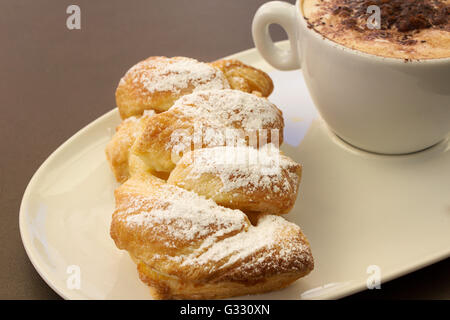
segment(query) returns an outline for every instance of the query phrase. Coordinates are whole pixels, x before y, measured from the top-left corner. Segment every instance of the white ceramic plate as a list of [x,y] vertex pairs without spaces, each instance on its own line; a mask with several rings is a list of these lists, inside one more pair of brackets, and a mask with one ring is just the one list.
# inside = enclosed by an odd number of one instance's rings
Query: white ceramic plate
[[[375,277],[377,273],[367,273],[369,266],[377,266],[371,272],[378,269],[382,282],[392,279],[450,256],[450,144],[448,139],[423,152],[402,156],[383,156],[366,153],[347,145],[329,131],[316,112],[308,94],[300,71],[290,72],[273,71],[261,58],[254,48],[232,56],[271,73],[276,88],[270,99],[283,110],[286,124],[285,143],[281,149],[304,166],[301,189],[295,208],[287,217],[301,226],[311,243],[316,267],[311,274],[283,290],[262,295],[243,297],[251,299],[285,299],[338,298],[365,289],[369,276]],[[109,224],[114,207],[113,190],[117,186],[105,160],[104,148],[119,121],[118,110],[112,110],[75,134],[49,157],[34,175],[27,188],[22,201],[20,213],[20,230],[24,246],[31,261],[41,276],[58,294],[67,299],[151,299],[148,289],[138,278],[135,266],[126,252],[118,250],[109,236]],[[80,286],[78,290],[73,277],[80,270]]]

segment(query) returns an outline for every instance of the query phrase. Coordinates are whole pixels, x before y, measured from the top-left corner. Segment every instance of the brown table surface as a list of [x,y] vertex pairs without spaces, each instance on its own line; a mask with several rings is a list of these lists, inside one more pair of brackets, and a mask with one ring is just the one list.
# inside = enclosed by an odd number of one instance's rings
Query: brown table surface
[[[40,165],[58,146],[81,128],[114,107],[114,91],[119,79],[130,66],[148,56],[157,55],[194,57],[207,62],[254,46],[250,31],[252,16],[264,0],[136,0],[132,1],[120,0],[73,1],[59,0],[8,0],[0,3],[0,135],[1,139],[0,172],[0,199],[2,219],[0,226],[0,299],[59,299],[58,295],[51,290],[37,273],[26,256],[19,234],[18,217],[21,198],[29,180]],[[437,299],[450,299],[450,259],[382,285],[382,289],[362,292],[349,297],[359,299],[383,298],[396,299]],[[74,2],[81,7],[81,30],[69,31],[66,27],[66,8]],[[280,28],[273,28],[273,38],[278,41],[286,37]]]

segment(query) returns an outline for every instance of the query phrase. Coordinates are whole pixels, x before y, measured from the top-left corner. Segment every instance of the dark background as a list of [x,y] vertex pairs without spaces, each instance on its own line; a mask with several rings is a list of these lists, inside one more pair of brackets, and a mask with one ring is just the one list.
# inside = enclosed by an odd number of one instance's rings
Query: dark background
[[[28,260],[20,239],[18,224],[19,205],[26,185],[40,165],[58,146],[84,126],[114,107],[114,92],[119,79],[129,67],[148,56],[157,55],[173,56],[177,55],[193,57],[203,61],[209,61],[253,47],[250,30],[252,18],[257,8],[266,1],[258,0],[78,0],[69,1],[61,0],[0,0],[0,206],[2,217],[0,224],[0,299],[55,299],[59,298],[43,281]],[[407,299],[450,298],[450,259],[383,285],[382,289],[369,291],[353,295],[350,299],[384,298]],[[81,30],[67,30],[66,25],[66,9],[71,3],[81,6]],[[285,34],[276,26],[271,32],[275,40],[285,39]]]

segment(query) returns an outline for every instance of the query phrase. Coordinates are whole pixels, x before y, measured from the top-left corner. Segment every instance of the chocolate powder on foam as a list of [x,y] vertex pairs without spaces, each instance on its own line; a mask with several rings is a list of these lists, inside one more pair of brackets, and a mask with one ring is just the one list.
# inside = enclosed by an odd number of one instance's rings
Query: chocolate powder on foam
[[[450,15],[450,6],[439,0],[338,0],[325,3],[323,8],[327,12],[340,17],[342,28],[362,32],[366,32],[367,39],[381,38],[397,42],[404,45],[410,45],[415,44],[418,40],[409,39],[413,34],[424,29],[432,28],[450,31],[449,17]],[[365,27],[365,23],[372,13],[367,13],[367,8],[372,5],[379,6],[381,13],[381,24],[380,29],[369,30]],[[314,27],[316,23],[310,23],[310,27]],[[324,24],[319,21],[318,24]]]

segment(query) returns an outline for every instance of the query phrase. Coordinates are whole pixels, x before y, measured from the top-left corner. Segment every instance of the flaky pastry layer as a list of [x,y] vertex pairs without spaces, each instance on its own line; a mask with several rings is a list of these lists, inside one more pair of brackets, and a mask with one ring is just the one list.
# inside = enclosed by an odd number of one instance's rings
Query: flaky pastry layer
[[236,90],[226,89],[228,90],[213,90],[196,92],[182,97],[167,111],[153,116],[146,121],[145,127],[133,146],[131,152],[140,157],[150,170],[161,172],[170,172],[184,153],[193,149],[225,145],[229,137],[237,142],[242,140],[247,143],[251,140],[256,142],[257,146],[272,142],[282,144],[284,123],[281,111],[266,99]]
[[127,250],[138,264],[138,269],[141,279],[149,285],[157,298],[215,298],[260,292],[281,288],[310,272],[313,268],[314,264],[308,242],[298,226],[278,216],[270,215],[262,215],[256,218],[253,226],[242,211],[224,208],[209,200],[196,194],[168,184],[157,178],[146,174],[134,176],[116,190],[116,210],[113,216],[110,233],[118,248]]
[[281,153],[278,148],[270,144],[257,149],[248,146],[236,147],[218,147],[198,149],[185,154],[170,174],[167,182],[197,193],[213,200],[218,204],[230,208],[239,209],[248,214],[262,213],[271,214],[283,214],[289,212],[295,202],[301,177],[301,165]]
[[207,64],[191,58],[154,56],[141,61],[128,70],[120,81],[116,90],[116,103],[122,119],[142,115],[145,110],[153,110],[159,113],[167,110],[182,96],[199,90],[222,89],[232,88],[266,97],[273,91],[273,83],[269,76],[262,71],[247,65],[237,60],[221,60]]

